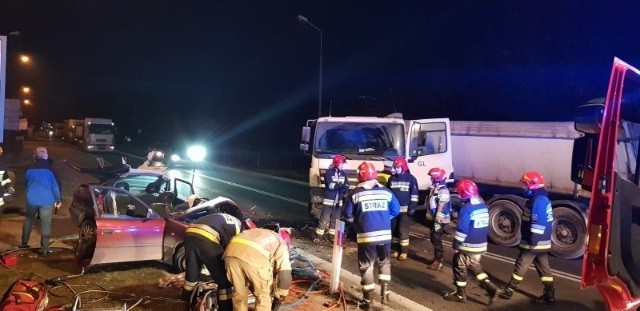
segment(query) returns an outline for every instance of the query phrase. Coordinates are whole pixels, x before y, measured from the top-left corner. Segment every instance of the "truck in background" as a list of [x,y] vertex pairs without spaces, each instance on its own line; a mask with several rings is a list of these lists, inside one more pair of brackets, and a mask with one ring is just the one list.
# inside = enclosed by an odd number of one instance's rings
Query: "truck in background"
[[83,149],[90,152],[99,151],[115,151],[114,145],[115,129],[114,122],[110,119],[102,118],[85,118],[83,122],[82,126],[76,127],[75,130],[76,139],[79,139],[79,146]]
[[64,134],[62,138],[66,141],[71,144],[77,144],[78,142],[76,139],[76,128],[81,128],[83,125],[84,121],[79,119],[65,119],[67,120],[63,120],[63,130]]
[[521,195],[521,185],[518,181],[524,172],[532,170],[540,172],[545,177],[545,187],[551,194],[554,218],[552,236],[552,254],[558,257],[570,259],[582,256],[587,237],[586,217],[588,206],[588,195],[571,178],[572,156],[574,141],[582,136],[574,127],[573,122],[497,122],[475,121],[451,121],[452,134],[453,164],[456,171],[456,178],[469,178],[479,184],[481,195],[487,196],[490,213],[490,238],[494,243],[504,246],[516,246],[520,241],[520,225],[526,201]]
[[20,130],[21,110],[21,102],[17,99],[5,99],[4,110],[4,118],[3,138],[2,145],[4,152],[9,153],[19,154],[22,150],[25,137],[24,132]]
[[307,121],[302,130],[302,141],[300,149],[311,156],[309,175],[310,194],[309,211],[318,220],[322,208],[324,185],[324,174],[331,164],[333,156],[341,154],[347,158],[347,166],[346,171],[350,185],[355,186],[357,182],[356,166],[365,161],[373,164],[379,172],[383,172],[385,162],[389,163],[399,156],[406,157],[411,173],[416,176],[422,198],[426,195],[427,188],[432,184],[427,172],[431,168],[437,166],[443,168],[452,177],[453,173],[449,119],[402,120],[402,114],[393,114],[384,118],[356,116],[336,117],[329,116]]

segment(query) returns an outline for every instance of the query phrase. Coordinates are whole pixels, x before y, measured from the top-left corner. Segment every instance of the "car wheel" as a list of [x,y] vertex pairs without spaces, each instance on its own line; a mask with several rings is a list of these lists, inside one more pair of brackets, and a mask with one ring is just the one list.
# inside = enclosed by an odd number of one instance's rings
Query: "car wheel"
[[75,255],[77,262],[80,266],[84,267],[88,266],[91,262],[95,249],[97,236],[96,232],[97,228],[94,220],[90,219],[84,221],[81,225],[78,240],[75,251]]
[[184,245],[180,244],[177,248],[173,256],[173,267],[178,273],[186,271],[186,251]]

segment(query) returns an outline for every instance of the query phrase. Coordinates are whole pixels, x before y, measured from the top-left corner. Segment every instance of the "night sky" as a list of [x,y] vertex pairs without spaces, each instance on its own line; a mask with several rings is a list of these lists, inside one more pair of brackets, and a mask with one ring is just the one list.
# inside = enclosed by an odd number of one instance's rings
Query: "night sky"
[[[605,1],[461,1],[444,1],[146,1],[102,0],[46,1],[0,0],[0,35],[19,30],[20,36],[9,36],[7,98],[17,93],[19,84],[31,85],[33,106],[24,108],[28,117],[36,122],[88,117],[111,117],[116,123],[119,135],[133,135],[139,127],[148,140],[203,140],[207,143],[248,149],[293,152],[298,148],[301,127],[307,119],[317,117],[318,91],[319,32],[296,20],[296,15],[303,15],[322,30],[324,51],[323,114],[337,115],[385,115],[398,110],[408,119],[443,117],[459,120],[570,121],[573,109],[593,98],[604,96],[614,55],[636,66],[640,65],[640,1],[612,4]],[[22,51],[32,56],[34,62],[25,69],[14,59]]]

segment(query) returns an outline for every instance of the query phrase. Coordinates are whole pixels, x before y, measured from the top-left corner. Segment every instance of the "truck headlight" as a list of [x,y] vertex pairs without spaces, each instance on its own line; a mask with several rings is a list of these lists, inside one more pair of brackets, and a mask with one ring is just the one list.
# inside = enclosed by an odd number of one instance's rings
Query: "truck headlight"
[[174,155],[171,155],[171,160],[175,162],[182,160],[180,159],[182,158],[178,155],[176,154],[172,154]]

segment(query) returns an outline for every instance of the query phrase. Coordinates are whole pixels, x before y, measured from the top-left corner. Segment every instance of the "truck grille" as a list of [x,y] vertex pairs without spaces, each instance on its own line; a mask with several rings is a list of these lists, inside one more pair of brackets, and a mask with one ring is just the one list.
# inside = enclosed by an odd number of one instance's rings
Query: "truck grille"
[[96,142],[105,143],[107,142],[107,139],[96,139]]

